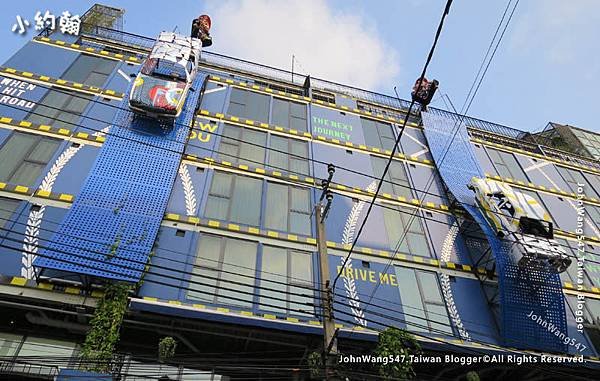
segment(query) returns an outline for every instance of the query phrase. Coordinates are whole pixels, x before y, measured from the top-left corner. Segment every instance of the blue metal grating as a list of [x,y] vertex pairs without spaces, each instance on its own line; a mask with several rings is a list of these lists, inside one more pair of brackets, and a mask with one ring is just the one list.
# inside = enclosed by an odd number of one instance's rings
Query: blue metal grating
[[199,74],[191,86],[197,90],[189,92],[183,109],[172,128],[168,128],[154,120],[136,116],[128,109],[128,93],[124,98],[113,120],[113,126],[79,194],[48,246],[34,262],[35,267],[58,270],[95,277],[134,282],[139,281],[161,224],[177,173],[189,131],[207,78],[207,74]]
[[509,254],[511,250],[511,242],[499,239],[475,203],[473,192],[467,189],[467,185],[473,177],[485,178],[471,145],[465,123],[429,113],[421,113],[429,148],[442,178],[450,191],[480,226],[488,240],[497,265],[501,314],[501,326],[504,345],[521,348],[532,348],[549,351],[566,352],[568,347],[557,337],[546,328],[528,317],[531,312],[555,326],[558,332],[567,334],[566,314],[563,295],[559,275],[552,273],[527,269],[523,270],[513,262]]

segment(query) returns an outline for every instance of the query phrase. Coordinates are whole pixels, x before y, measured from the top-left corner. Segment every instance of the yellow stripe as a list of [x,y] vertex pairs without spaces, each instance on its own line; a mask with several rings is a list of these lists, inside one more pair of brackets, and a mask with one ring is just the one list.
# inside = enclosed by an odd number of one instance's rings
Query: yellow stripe
[[13,278],[10,283],[12,285],[23,286],[26,284],[27,280],[26,278],[18,277],[13,277]]

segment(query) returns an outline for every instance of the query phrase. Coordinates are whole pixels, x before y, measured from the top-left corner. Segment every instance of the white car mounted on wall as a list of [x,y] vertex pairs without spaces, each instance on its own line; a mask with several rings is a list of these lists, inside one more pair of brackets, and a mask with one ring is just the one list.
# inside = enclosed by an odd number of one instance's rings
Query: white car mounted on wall
[[186,37],[172,32],[161,32],[150,54],[143,64],[133,83],[129,98],[129,106],[136,113],[156,119],[176,119],[180,114],[195,77],[203,43],[197,38]]
[[473,177],[468,187],[475,192],[475,199],[483,214],[499,237],[514,241],[511,254],[518,265],[523,268],[549,269],[554,272],[560,273],[565,271],[572,262],[564,249],[553,237],[553,225],[549,215],[535,199],[528,195],[514,190],[508,185],[492,180]]

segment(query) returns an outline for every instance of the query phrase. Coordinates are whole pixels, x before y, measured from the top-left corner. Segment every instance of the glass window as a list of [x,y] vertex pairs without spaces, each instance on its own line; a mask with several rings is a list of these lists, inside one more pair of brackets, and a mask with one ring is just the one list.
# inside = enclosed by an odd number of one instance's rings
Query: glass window
[[228,114],[230,115],[268,123],[270,96],[235,88],[231,89],[230,104],[228,110]]
[[[385,181],[381,188],[381,193],[387,193],[399,196],[403,196],[411,199],[413,196],[404,163],[393,159],[385,177]],[[380,157],[370,156],[374,174],[376,177],[381,178],[388,160]]]
[[529,180],[526,175],[522,168],[517,161],[515,157],[512,153],[505,152],[487,148],[488,153],[498,174],[503,177],[512,179],[525,181],[528,182]]
[[117,61],[81,54],[75,61],[67,71],[62,76],[63,79],[92,86],[100,87],[104,85],[108,76],[116,66]]
[[362,128],[363,126],[363,132],[365,139],[365,143],[367,146],[380,148],[386,150],[392,151],[396,141],[391,125],[389,124],[365,118],[361,118]]
[[219,159],[238,164],[243,164],[256,167],[264,165],[264,160],[267,134],[262,132],[226,124],[225,123],[218,153]]
[[34,356],[46,358],[57,357],[67,358],[71,357],[76,347],[76,343],[66,341],[49,339],[34,337],[27,337],[19,351],[19,357],[26,356]]
[[[312,293],[308,288],[313,288],[312,269],[312,254],[310,253],[269,246],[263,246],[262,264],[260,309],[286,314],[307,315],[313,315],[314,309],[309,304],[314,302]],[[286,283],[284,285],[274,282]],[[292,293],[302,295],[292,295]]]
[[[11,217],[18,207],[21,201],[7,198],[0,197],[0,229],[4,228],[7,223],[11,221]],[[0,236],[2,236],[4,232],[0,232]]]
[[414,214],[414,210],[408,208],[387,206],[382,209],[384,217],[384,222],[388,236],[390,248],[395,249],[400,241],[399,252],[420,256],[425,256],[429,257],[431,255],[427,243],[427,239],[421,221],[421,217],[417,211],[417,216],[413,219],[410,228],[407,229],[408,222],[411,220],[411,216]]
[[[51,125],[58,128],[74,129],[79,118],[91,100],[92,96],[74,92],[71,94],[66,90],[50,90],[26,118],[33,123]],[[90,86],[102,87],[105,83],[109,75],[116,66],[117,62],[113,60],[90,56],[84,54],[79,56],[71,66],[62,76],[63,79],[79,83],[83,83]]]
[[262,192],[262,180],[229,174],[221,172],[215,171],[209,192],[205,212],[205,217],[234,222],[244,224],[257,226],[260,222],[260,212]]
[[600,208],[597,207],[592,205],[586,204],[584,208],[584,214],[586,215],[591,219],[598,229],[600,229]]
[[[567,255],[571,258],[572,262],[565,272],[561,273],[560,276],[563,281],[570,282],[576,285],[579,278],[577,262],[577,258],[580,256],[576,248],[572,248],[567,240],[562,238],[555,238],[556,242],[566,251]],[[591,282],[590,278],[588,274],[588,264],[586,263],[583,273],[583,279],[584,285],[590,286]],[[585,256],[588,260],[590,256],[587,252]]]
[[64,90],[49,90],[42,100],[38,103],[26,118],[29,122],[40,124],[51,125],[57,128],[74,129],[78,127],[77,123],[80,117],[92,98],[92,96],[88,95],[73,93],[72,95]]
[[0,182],[10,183],[27,186],[32,186],[35,182],[54,154],[60,143],[60,140],[39,135],[35,135],[14,131],[6,140],[0,151]]
[[567,168],[560,166],[555,166],[556,168],[570,188],[571,192],[576,193],[578,192],[578,184],[583,184],[583,190],[584,194],[588,197],[599,198],[598,194],[592,185],[588,181],[580,171],[573,169]]
[[257,243],[243,240],[207,235],[203,235],[200,239],[198,246],[196,259],[189,285],[188,298],[200,300],[212,303],[234,305],[245,307],[251,307],[253,300],[255,271],[256,267]]
[[272,124],[286,128],[304,132],[308,131],[307,125],[306,108],[305,104],[284,100],[277,98],[273,98]]
[[266,228],[276,230],[305,235],[311,235],[311,222],[310,217],[311,211],[310,194],[310,190],[306,188],[301,188],[269,182],[267,184],[267,192],[265,224]]
[[282,171],[286,171],[293,174],[309,175],[308,149],[308,143],[303,141],[281,137],[275,135],[271,135],[270,140],[270,147],[268,164],[273,170]]
[[23,336],[14,334],[6,333],[0,333],[0,357],[6,357],[15,355],[22,340]]
[[415,331],[430,331],[434,333],[443,333],[452,334],[452,329],[444,301],[441,292],[436,273],[396,266],[395,270],[398,281],[403,310],[407,324],[407,329]]

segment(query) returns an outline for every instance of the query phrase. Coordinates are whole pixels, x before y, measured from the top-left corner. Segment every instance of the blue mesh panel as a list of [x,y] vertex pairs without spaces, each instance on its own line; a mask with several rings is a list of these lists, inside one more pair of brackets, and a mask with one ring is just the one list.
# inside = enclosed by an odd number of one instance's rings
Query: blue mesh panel
[[509,241],[499,239],[475,203],[474,193],[468,189],[467,185],[473,177],[485,178],[484,174],[475,156],[465,125],[443,117],[422,112],[422,117],[429,148],[443,180],[450,191],[480,226],[487,238],[497,265],[501,314],[501,326],[504,345],[521,348],[535,348],[540,350],[566,352],[567,348],[558,337],[546,328],[528,317],[531,312],[556,327],[557,332],[567,334],[566,314],[559,274],[520,268],[510,258],[511,245]]
[[192,86],[196,91],[189,92],[183,109],[172,128],[152,119],[134,116],[128,107],[128,92],[123,99],[113,120],[113,126],[79,194],[48,246],[35,261],[35,266],[103,278],[135,282],[140,279],[160,226],[178,169],[189,131],[207,76],[199,73]]

